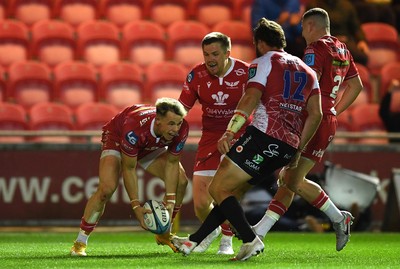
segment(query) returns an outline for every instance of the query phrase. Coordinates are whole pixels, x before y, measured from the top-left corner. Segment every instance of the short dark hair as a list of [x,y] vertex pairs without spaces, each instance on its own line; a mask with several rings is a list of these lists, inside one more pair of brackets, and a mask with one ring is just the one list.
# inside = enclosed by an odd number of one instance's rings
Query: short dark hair
[[302,19],[303,21],[311,17],[316,17],[321,26],[326,28],[329,32],[330,28],[330,23],[329,14],[324,9],[320,8],[313,8],[308,10],[303,14]]
[[265,18],[261,18],[258,22],[256,27],[254,28],[253,32],[255,41],[263,41],[271,47],[284,48],[286,47],[286,43],[285,34],[282,28],[279,24],[274,21],[269,20]]
[[218,32],[211,32],[204,37],[201,44],[202,44],[202,48],[206,45],[208,45],[216,42],[220,43],[222,49],[226,52],[231,50],[231,38],[226,35],[222,33]]
[[164,97],[162,98],[157,99],[156,104],[156,114],[163,117],[166,116],[167,112],[169,111],[174,113],[177,115],[184,117],[186,116],[187,112],[183,105],[177,100],[173,98]]

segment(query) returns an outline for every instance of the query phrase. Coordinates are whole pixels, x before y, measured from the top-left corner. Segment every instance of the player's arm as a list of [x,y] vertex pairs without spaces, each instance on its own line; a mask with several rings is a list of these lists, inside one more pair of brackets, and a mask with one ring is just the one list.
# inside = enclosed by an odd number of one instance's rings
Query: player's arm
[[363,88],[363,86],[361,80],[359,76],[357,76],[346,80],[347,86],[341,98],[337,104],[335,105],[335,109],[337,113],[337,117],[339,115],[351,105],[355,100]]
[[323,116],[322,112],[321,103],[321,98],[320,94],[315,94],[310,96],[308,100],[306,108],[308,115],[305,121],[301,136],[300,142],[296,154],[292,159],[287,168],[296,168],[302,151],[311,139],[315,133],[318,128]]
[[137,157],[131,157],[123,153],[122,154],[122,174],[125,188],[130,199],[132,207],[136,217],[140,224],[143,229],[148,230],[144,222],[143,216],[146,212],[150,212],[141,207],[139,199],[138,184],[138,180],[136,171],[137,165]]
[[235,112],[230,121],[224,134],[220,139],[217,146],[221,154],[225,154],[229,151],[231,144],[230,142],[245,123],[250,114],[251,114],[258,103],[262,95],[262,93],[259,89],[255,88],[248,88],[245,93],[240,100],[235,110]]
[[172,216],[172,212],[176,202],[176,194],[178,186],[179,174],[179,169],[180,155],[175,155],[168,152],[167,155],[167,159],[165,167],[165,185],[166,193],[164,202],[166,203],[166,207],[168,210],[170,214],[170,216]]

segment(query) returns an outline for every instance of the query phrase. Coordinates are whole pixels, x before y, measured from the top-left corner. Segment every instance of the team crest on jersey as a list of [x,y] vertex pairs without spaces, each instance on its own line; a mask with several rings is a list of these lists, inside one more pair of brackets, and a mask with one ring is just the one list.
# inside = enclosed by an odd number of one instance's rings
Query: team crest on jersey
[[126,134],[126,139],[131,145],[135,145],[137,143],[138,137],[134,132],[135,131],[131,131]]
[[212,94],[212,96],[211,96],[216,102],[215,101],[214,105],[226,105],[225,99],[226,100],[229,96],[229,94],[225,94],[221,91],[217,92],[217,94]]
[[254,77],[255,77],[255,76],[257,72],[257,66],[259,65],[255,64],[251,64],[249,68],[248,79],[250,79]]
[[232,82],[224,81],[225,85],[226,83],[227,88],[234,89],[234,88],[238,88],[239,81]]
[[237,69],[234,70],[234,71],[237,76],[241,76],[246,74],[245,70],[241,68]]
[[192,70],[187,76],[187,82],[189,83],[193,80],[194,76],[194,71]]
[[306,54],[304,57],[304,62],[309,66],[313,66],[315,63],[315,54]]

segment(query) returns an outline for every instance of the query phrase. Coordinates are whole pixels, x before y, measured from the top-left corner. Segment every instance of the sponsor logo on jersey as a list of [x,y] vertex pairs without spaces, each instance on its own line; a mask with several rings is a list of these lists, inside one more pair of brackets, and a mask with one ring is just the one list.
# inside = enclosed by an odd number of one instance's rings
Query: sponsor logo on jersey
[[347,60],[341,61],[343,60],[334,60],[336,59],[332,60],[332,65],[335,66],[349,66],[350,64],[351,63]]
[[210,87],[212,83],[209,81],[206,83],[208,88],[210,88]]
[[126,134],[126,139],[131,145],[135,145],[137,143],[138,137],[134,132],[135,131],[131,131]]
[[192,70],[187,76],[187,82],[189,83],[193,80],[194,76],[194,71]]
[[304,62],[309,66],[313,66],[315,63],[315,54],[313,53],[311,54],[306,54],[304,57]]
[[264,157],[260,156],[262,155],[257,154],[254,156],[253,157],[252,161],[257,164],[259,165],[260,164],[264,161]]
[[258,165],[251,161],[247,159],[245,161],[245,165],[253,170],[258,171],[260,170],[260,167]]
[[149,122],[147,121],[151,118],[149,117],[147,117],[139,121],[141,127],[147,122]]
[[238,88],[239,81],[232,82],[224,81],[224,82],[228,89],[231,89]]
[[257,66],[259,65],[255,64],[251,64],[249,68],[248,79],[250,79],[254,77],[255,77],[255,76],[257,72]]
[[234,71],[237,76],[241,76],[246,74],[245,70],[241,68],[237,69],[234,70]]
[[318,150],[313,150],[312,155],[317,157],[322,158],[324,153],[324,150],[320,149]]
[[269,144],[268,147],[268,149],[263,151],[263,154],[270,158],[275,156],[279,156],[279,153],[277,149],[280,147],[276,144]]
[[154,109],[147,110],[139,113],[139,116],[147,115],[148,114],[155,113],[156,111],[155,107]]
[[207,116],[217,118],[224,118],[231,117],[234,113],[234,109],[220,109],[208,108],[207,106],[206,110]]
[[222,106],[220,105],[226,105],[225,101],[228,97],[229,99],[229,94],[225,94],[221,91],[220,91],[218,92],[216,93],[218,94],[212,94],[211,96],[216,102],[215,101],[214,105]]
[[241,153],[243,150],[243,146],[240,145],[236,147],[236,152]]
[[279,106],[280,108],[293,111],[298,112],[302,112],[303,107],[294,104],[288,103],[280,103]]

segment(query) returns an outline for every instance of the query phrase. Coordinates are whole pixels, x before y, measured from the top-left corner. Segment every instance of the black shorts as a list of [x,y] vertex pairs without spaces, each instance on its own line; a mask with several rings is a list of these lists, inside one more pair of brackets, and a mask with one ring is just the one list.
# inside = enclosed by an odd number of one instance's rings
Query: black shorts
[[247,173],[253,177],[253,178],[247,182],[252,185],[256,185],[265,178],[269,176],[278,169],[281,168],[289,163],[292,157],[296,153],[297,149],[282,141],[267,135],[253,126],[247,126],[246,131],[232,147],[226,155],[237,165]]

